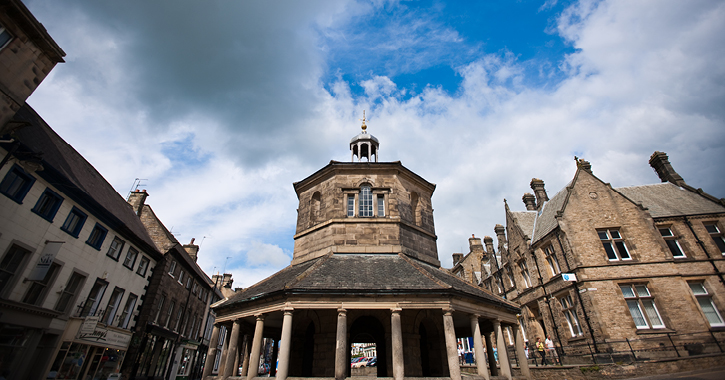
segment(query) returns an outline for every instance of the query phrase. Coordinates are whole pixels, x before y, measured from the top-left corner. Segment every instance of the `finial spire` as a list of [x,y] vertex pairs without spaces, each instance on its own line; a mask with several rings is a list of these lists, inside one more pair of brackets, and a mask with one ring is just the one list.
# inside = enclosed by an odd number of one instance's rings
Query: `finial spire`
[[362,123],[361,127],[363,131],[366,131],[367,128],[366,123],[367,120],[365,116],[365,110],[363,110],[363,117],[362,119],[358,119],[362,121]]

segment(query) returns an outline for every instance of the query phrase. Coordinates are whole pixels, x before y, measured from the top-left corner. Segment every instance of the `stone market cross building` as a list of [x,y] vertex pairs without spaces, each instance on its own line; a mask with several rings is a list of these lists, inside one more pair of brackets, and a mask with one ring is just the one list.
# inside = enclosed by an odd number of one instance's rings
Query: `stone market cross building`
[[[456,338],[473,336],[476,356],[478,360],[478,374],[488,380],[492,374],[512,378],[511,364],[505,350],[498,350],[499,369],[495,364],[493,346],[505,347],[502,331],[509,325],[516,331],[517,356],[524,358],[524,348],[517,319],[520,307],[456,277],[440,267],[437,251],[431,199],[435,186],[397,162],[378,162],[379,141],[367,132],[363,119],[363,131],[350,142],[353,163],[332,162],[307,178],[294,184],[299,204],[293,259],[289,267],[215,305],[217,317],[203,378],[211,377],[221,331],[227,331],[219,365],[219,378],[241,375],[249,379],[256,378],[263,338],[279,339],[277,379],[292,377],[349,377],[351,345],[355,343],[375,343],[378,354],[377,376],[401,380],[405,377],[449,377],[454,380],[461,379]],[[531,377],[525,365],[521,375]]]

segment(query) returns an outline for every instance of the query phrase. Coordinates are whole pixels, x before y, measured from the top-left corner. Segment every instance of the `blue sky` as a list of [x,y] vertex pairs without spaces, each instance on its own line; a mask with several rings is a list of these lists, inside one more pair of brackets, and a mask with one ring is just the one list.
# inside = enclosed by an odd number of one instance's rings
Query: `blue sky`
[[218,1],[133,2],[25,0],[29,8],[67,54],[66,62],[57,66],[28,101],[56,131],[88,159],[122,195],[126,195],[135,178],[144,178],[150,205],[181,242],[203,241],[198,262],[209,275],[225,269],[234,275],[235,285],[246,287],[290,264],[298,203],[292,186],[331,161],[349,161],[348,140],[358,133],[363,109],[367,112],[369,131],[381,141],[380,160],[401,162],[437,186],[433,202],[439,254],[443,266],[450,266],[452,252],[467,252],[467,237],[492,235],[495,223],[504,223],[503,199],[515,210],[524,210],[521,198],[533,176],[544,180],[550,196],[563,188],[575,175],[574,155],[590,160],[595,175],[617,187],[660,182],[646,162],[654,150],[667,151],[674,166],[689,184],[725,198],[722,164],[725,160],[725,39],[725,4],[721,1],[642,0],[516,1],[393,1],[377,0],[228,2]]

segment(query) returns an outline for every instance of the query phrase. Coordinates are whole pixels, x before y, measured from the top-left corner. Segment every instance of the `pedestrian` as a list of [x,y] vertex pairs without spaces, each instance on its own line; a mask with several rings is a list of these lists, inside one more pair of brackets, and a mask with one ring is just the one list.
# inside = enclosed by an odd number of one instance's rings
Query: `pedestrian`
[[546,350],[547,352],[547,356],[550,356],[552,364],[554,364],[558,363],[558,359],[556,354],[555,347],[554,343],[550,336],[551,335],[548,335],[545,341]]
[[542,365],[547,365],[546,359],[546,355],[544,343],[542,342],[540,337],[536,337],[536,349],[541,358],[541,361]]

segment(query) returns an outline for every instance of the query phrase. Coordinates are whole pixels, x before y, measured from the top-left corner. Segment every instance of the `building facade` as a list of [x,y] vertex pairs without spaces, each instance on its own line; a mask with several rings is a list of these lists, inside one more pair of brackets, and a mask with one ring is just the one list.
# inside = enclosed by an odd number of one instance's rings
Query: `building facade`
[[146,202],[148,194],[145,190],[132,192],[128,199],[128,203],[148,232],[156,246],[163,254],[150,278],[148,290],[139,314],[135,335],[129,351],[129,359],[123,367],[124,378],[137,379],[183,379],[196,378],[200,376],[208,348],[210,331],[207,327],[207,321],[213,318],[209,305],[219,298],[211,280],[196,263],[199,246],[194,244],[194,239],[188,244],[182,245],[166,228]]
[[589,162],[578,159],[575,177],[566,187],[549,199],[542,180],[531,180],[532,193],[522,196],[526,211],[512,211],[506,202],[506,227],[497,225],[495,230],[499,238],[501,265],[484,280],[484,287],[521,305],[524,331],[528,338],[551,336],[557,343],[560,354],[575,357],[581,354],[593,355],[601,360],[659,358],[667,349],[678,356],[708,352],[721,352],[717,343],[725,340],[725,323],[722,312],[725,308],[723,273],[725,269],[725,242],[722,231],[725,226],[725,202],[687,184],[675,171],[664,153],[655,151],[649,162],[663,182],[659,184],[614,188],[594,175]]
[[[352,163],[332,162],[294,186],[299,202],[295,247],[291,265],[263,281],[240,291],[215,306],[217,320],[204,376],[213,375],[211,362],[219,360],[219,378],[241,375],[251,379],[258,375],[263,338],[272,339],[273,364],[279,358],[279,366],[270,375],[282,380],[288,377],[334,377],[339,380],[349,376],[352,344],[374,344],[377,357],[377,377],[449,377],[455,380],[461,379],[456,338],[474,336],[478,373],[486,379],[492,375],[513,376],[506,352],[499,354],[500,368],[493,357],[493,341],[503,344],[502,330],[511,325],[518,331],[516,314],[521,310],[439,267],[431,199],[435,186],[397,162],[377,162],[378,140],[367,133],[363,122],[363,132],[350,141]],[[225,342],[220,355],[216,348],[220,340]],[[523,347],[520,343],[518,357],[524,357]],[[528,377],[528,367],[522,366],[523,375]],[[484,336],[488,355],[484,351]]]
[[24,105],[12,118],[23,125],[0,144],[0,153],[4,157],[0,172],[0,273],[0,335],[4,336],[0,365],[4,378],[84,378],[88,376],[103,376],[118,371],[130,343],[138,308],[145,293],[149,275],[161,256],[140,222],[123,199],[81,155],[64,141],[28,106]]

